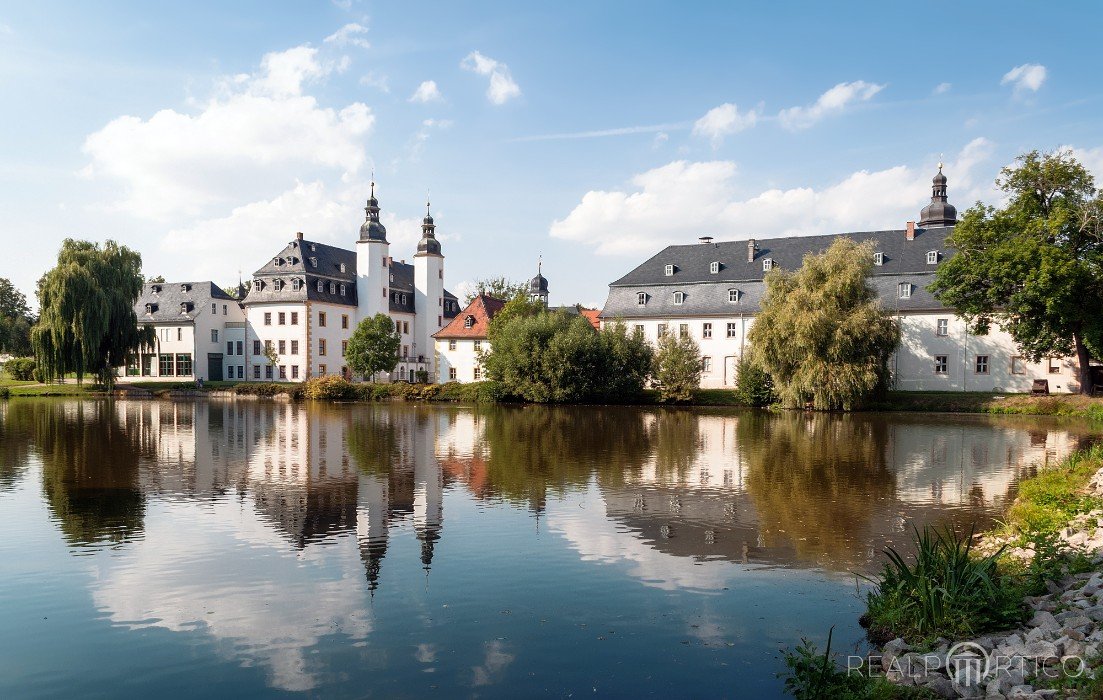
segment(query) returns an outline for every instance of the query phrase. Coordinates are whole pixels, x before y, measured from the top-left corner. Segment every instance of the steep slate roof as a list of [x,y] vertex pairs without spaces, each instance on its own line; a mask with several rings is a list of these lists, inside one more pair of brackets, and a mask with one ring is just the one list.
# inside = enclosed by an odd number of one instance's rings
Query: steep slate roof
[[[484,294],[480,294],[437,333],[432,336],[439,339],[486,339],[490,320],[505,305],[504,301]],[[469,316],[473,316],[473,325],[465,328],[465,319]]]
[[[392,260],[389,267],[390,271],[389,285],[390,291],[389,309],[391,312],[408,313],[415,313],[414,300],[415,287],[414,282],[414,265],[403,262]],[[443,294],[445,302],[443,317],[453,319],[458,311],[458,301],[454,294],[445,289]],[[401,294],[406,293],[406,303],[403,305]],[[399,294],[396,300],[395,291]],[[448,304],[449,300],[453,304]]]
[[[245,304],[302,302],[309,300],[352,306],[357,306],[356,281],[356,254],[352,251],[302,239],[296,239],[287,244],[280,252],[254,273],[254,278],[265,282],[262,290],[254,283],[245,300]],[[339,286],[334,293],[329,293],[329,281],[345,285],[345,295],[341,296]],[[283,280],[284,288],[276,292],[273,282],[278,279]],[[293,290],[292,279],[300,279],[303,283],[299,290]],[[323,289],[319,292],[316,285],[320,278],[323,282]]]
[[[182,325],[193,322],[195,317],[203,313],[209,313],[209,305],[214,301],[238,304],[238,300],[225,292],[212,281],[145,283],[141,294],[134,306],[139,323],[171,323]],[[191,308],[186,314],[181,312],[182,303],[191,303]],[[146,304],[152,304],[156,307],[152,314],[146,312]],[[190,287],[186,292],[184,286]],[[160,292],[154,292],[158,287]]]
[[[610,285],[609,296],[601,314],[602,318],[643,318],[647,317],[728,316],[757,313],[765,289],[763,259],[772,259],[775,267],[790,270],[799,269],[805,254],[823,252],[837,237],[846,236],[860,243],[872,240],[875,251],[883,253],[883,264],[872,268],[870,281],[879,294],[886,309],[906,311],[941,310],[941,306],[927,289],[938,266],[926,263],[927,252],[939,251],[939,264],[953,255],[946,242],[954,227],[916,229],[915,240],[907,241],[904,229],[816,236],[758,239],[754,261],[748,261],[748,240],[669,246]],[[904,281],[913,285],[910,299],[900,299],[898,285]],[[682,291],[686,297],[681,305],[674,305],[675,291]],[[739,302],[729,302],[730,289],[739,290]],[[637,301],[638,292],[647,293],[647,303],[641,307]],[[715,275],[709,271],[712,262],[720,262],[720,270]],[[664,275],[667,264],[676,266],[673,276]]]

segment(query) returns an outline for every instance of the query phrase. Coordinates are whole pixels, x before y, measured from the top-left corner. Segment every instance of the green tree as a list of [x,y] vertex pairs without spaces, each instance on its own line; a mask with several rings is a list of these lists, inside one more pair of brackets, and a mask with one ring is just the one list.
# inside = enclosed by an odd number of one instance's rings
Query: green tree
[[759,313],[748,336],[755,362],[771,376],[781,399],[792,407],[804,406],[810,401],[817,410],[850,410],[859,406],[879,389],[888,385],[888,360],[898,343],[899,331],[896,323],[883,309],[876,293],[866,279],[872,265],[873,251],[871,243],[858,244],[847,238],[839,238],[823,253],[806,255],[800,269],[794,272],[776,269],[766,275],[766,290]]
[[535,315],[517,315],[495,329],[490,351],[482,357],[488,378],[500,383],[508,394],[531,402],[544,403],[550,402],[619,401],[639,393],[647,376],[651,357],[650,349],[639,333],[629,336],[622,326],[615,326],[598,333],[585,317],[571,315],[562,311],[543,311]]
[[677,337],[672,333],[668,333],[659,338],[655,355],[653,377],[662,401],[689,401],[699,387],[702,372],[700,350],[696,342],[689,336]]
[[165,279],[162,274],[157,276],[151,277],[147,279],[147,283],[165,283]]
[[1035,151],[1019,156],[1016,166],[1004,168],[995,183],[1011,198],[1002,209],[978,203],[964,214],[949,240],[957,253],[939,267],[931,290],[942,303],[957,310],[970,324],[972,333],[985,334],[994,322],[1010,334],[1024,356],[1037,363],[1047,356],[1077,356],[1081,394],[1091,394],[1093,385],[1089,362],[1091,356],[1103,357],[1103,321],[1098,302],[1103,296],[1103,231],[1100,224],[1103,199],[1088,171],[1067,150],[1043,154]]
[[517,294],[508,300],[505,304],[492,318],[488,327],[488,339],[492,344],[502,328],[506,326],[512,319],[520,317],[532,317],[545,312],[545,308],[541,302],[531,300],[524,294]]
[[152,327],[140,327],[133,307],[142,290],[141,254],[108,240],[102,247],[98,243],[66,239],[59,253],[57,266],[43,275],[38,284],[40,318],[31,330],[31,340],[38,368],[47,381],[74,372],[80,382],[89,373],[100,383],[109,387],[115,383],[114,368],[125,365],[134,358],[139,346],[155,342]]
[[7,278],[0,278],[0,353],[8,353],[18,356],[23,356],[31,354],[30,335],[30,330],[33,320],[27,303],[26,296],[20,291]]
[[465,296],[464,305],[469,304],[478,294],[485,294],[506,301],[511,300],[518,296],[527,296],[528,287],[526,282],[520,282],[512,280],[504,276],[499,276],[492,278],[480,279],[475,282],[474,289]]
[[379,313],[372,317],[362,320],[357,326],[349,341],[345,355],[348,366],[351,370],[371,381],[379,372],[391,372],[398,362],[401,339],[395,328],[394,322],[387,314]]

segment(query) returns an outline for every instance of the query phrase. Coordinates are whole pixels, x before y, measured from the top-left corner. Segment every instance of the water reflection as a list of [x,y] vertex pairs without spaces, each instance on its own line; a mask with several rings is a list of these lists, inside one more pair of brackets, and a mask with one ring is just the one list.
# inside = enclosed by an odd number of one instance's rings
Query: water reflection
[[[123,629],[204,633],[236,664],[264,667],[269,687],[298,692],[339,684],[341,673],[315,651],[332,643],[375,651],[374,662],[385,665],[393,642],[375,634],[381,617],[403,609],[405,633],[433,624],[435,612],[411,592],[425,590],[434,567],[490,556],[499,568],[485,576],[514,577],[525,564],[503,541],[548,559],[556,547],[587,567],[603,565],[638,587],[718,593],[763,565],[822,568],[838,573],[868,570],[885,544],[904,544],[911,523],[986,521],[1000,513],[1031,461],[1051,461],[1096,436],[1081,423],[972,417],[772,414],[763,412],[531,407],[337,406],[254,401],[34,401],[0,403],[0,494],[16,491],[40,467],[41,494],[53,521],[74,553],[93,553],[87,587],[98,612]],[[407,640],[407,656],[422,671],[440,666],[442,655],[464,659],[466,683],[478,688],[507,677],[520,652],[509,640],[484,637],[457,650],[446,641]],[[488,529],[500,512],[519,513],[542,524],[550,539]],[[715,646],[727,631],[705,619],[689,634]]]

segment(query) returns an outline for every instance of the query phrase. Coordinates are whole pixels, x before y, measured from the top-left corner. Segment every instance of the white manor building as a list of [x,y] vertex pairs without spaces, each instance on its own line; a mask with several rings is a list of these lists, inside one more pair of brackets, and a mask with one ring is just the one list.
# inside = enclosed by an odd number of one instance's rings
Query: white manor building
[[954,254],[947,241],[958,219],[955,207],[948,203],[946,183],[941,167],[934,178],[931,203],[922,209],[918,224],[908,221],[904,229],[831,235],[717,242],[705,236],[699,244],[669,246],[610,285],[608,298],[600,316],[603,323],[621,320],[654,342],[666,332],[691,336],[701,348],[703,369],[701,385],[706,388],[734,387],[738,363],[748,350],[747,337],[765,290],[764,277],[772,268],[797,269],[805,254],[824,251],[839,235],[874,244],[872,283],[885,306],[899,321],[902,339],[890,362],[893,386],[901,390],[1029,392],[1035,379],[1047,379],[1050,391],[1063,393],[1079,391],[1074,359],[1057,357],[1033,364],[1020,355],[1010,335],[995,326],[986,336],[971,335],[963,319],[937,301],[928,289],[940,264]]
[[459,311],[457,298],[444,287],[444,260],[433,217],[427,210],[413,264],[392,258],[373,184],[354,251],[312,241],[300,233],[255,273],[249,290],[240,284],[236,298],[209,282],[147,283],[135,307],[139,323],[154,326],[157,340],[153,348],[143,348],[136,365],[125,369],[127,376],[188,378],[199,380],[302,381],[311,377],[337,375],[352,378],[344,357],[348,341],[360,321],[382,312],[392,318],[401,339],[399,362],[389,380],[433,380],[438,374],[433,335],[453,318]]

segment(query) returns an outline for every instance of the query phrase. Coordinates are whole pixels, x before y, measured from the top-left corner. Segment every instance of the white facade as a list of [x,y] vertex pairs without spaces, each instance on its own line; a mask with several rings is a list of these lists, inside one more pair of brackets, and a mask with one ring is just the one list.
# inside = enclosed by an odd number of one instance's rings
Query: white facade
[[482,339],[436,339],[436,348],[437,362],[439,370],[437,381],[443,384],[450,381],[467,382],[478,381],[484,378],[479,358],[480,352],[486,352],[490,350],[490,342]]

